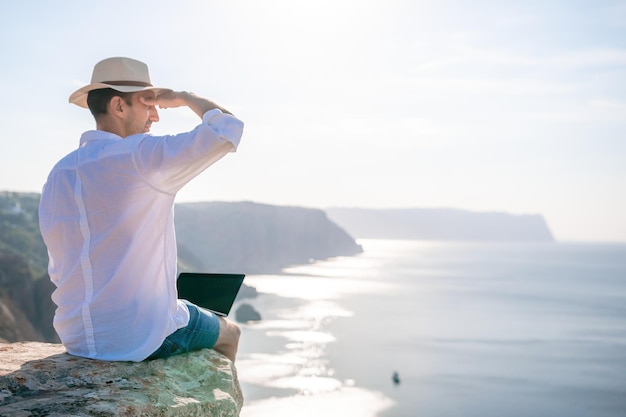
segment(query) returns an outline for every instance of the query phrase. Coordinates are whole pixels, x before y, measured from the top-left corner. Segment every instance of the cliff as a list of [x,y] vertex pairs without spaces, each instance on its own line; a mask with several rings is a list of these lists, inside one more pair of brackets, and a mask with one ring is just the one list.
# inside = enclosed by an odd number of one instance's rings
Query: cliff
[[475,212],[451,209],[387,209],[383,210],[343,208],[331,208],[326,210],[330,219],[338,224],[356,238],[373,238],[431,240],[531,242],[553,242],[554,238],[544,218],[540,215],[517,215],[495,212]]
[[234,364],[225,357],[210,349],[148,362],[107,362],[80,358],[68,355],[61,345],[31,342],[27,343],[0,344],[0,415],[8,417],[47,416],[55,417],[112,416],[185,416],[224,417],[238,416],[243,403],[243,399]]
[[362,252],[362,248],[342,229],[330,220],[322,210],[297,207],[274,206],[248,202],[231,203],[213,202],[177,204],[175,208],[175,221],[181,269],[201,271],[240,272],[249,274],[278,272],[284,267],[337,256],[349,256]]
[[54,314],[55,306],[50,297],[54,287],[47,277],[37,280],[33,279],[29,265],[24,256],[14,255],[8,255],[0,253],[0,342],[11,342],[23,340],[58,342],[58,338],[52,326],[52,318]]

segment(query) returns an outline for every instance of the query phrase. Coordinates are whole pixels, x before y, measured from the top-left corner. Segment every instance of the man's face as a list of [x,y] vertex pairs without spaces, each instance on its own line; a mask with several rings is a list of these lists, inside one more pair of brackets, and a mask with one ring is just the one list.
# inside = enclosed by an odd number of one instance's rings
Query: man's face
[[128,107],[129,112],[124,124],[125,132],[125,136],[128,136],[139,133],[146,133],[150,131],[151,123],[160,121],[157,110],[155,106],[147,104],[145,99],[155,99],[155,92],[150,90],[133,93],[131,96],[131,101],[132,105]]

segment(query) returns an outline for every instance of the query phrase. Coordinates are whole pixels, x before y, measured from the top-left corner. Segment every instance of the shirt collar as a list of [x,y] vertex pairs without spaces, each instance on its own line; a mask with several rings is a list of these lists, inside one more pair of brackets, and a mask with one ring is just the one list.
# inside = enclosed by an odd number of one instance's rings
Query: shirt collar
[[123,138],[113,133],[105,131],[99,130],[91,130],[85,132],[81,135],[80,142],[80,147],[85,146],[89,142],[97,141],[102,140],[122,140]]

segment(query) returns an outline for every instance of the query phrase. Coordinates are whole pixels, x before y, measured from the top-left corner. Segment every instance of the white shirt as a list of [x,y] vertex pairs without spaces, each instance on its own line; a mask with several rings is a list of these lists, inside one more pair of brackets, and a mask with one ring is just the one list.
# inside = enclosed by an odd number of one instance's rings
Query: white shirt
[[202,123],[189,133],[158,137],[139,133],[125,138],[103,131],[88,131],[81,136],[80,147],[55,164],[43,189],[39,211],[40,229],[49,254],[49,276],[57,288],[51,297],[57,306],[54,319],[54,327],[68,352],[78,356],[107,360],[142,361],[155,351],[167,336],[188,323],[189,313],[185,305],[177,300],[176,284],[177,258],[173,211],[175,194],[189,181],[229,152],[235,152],[242,134],[243,122],[216,109],[204,114]]

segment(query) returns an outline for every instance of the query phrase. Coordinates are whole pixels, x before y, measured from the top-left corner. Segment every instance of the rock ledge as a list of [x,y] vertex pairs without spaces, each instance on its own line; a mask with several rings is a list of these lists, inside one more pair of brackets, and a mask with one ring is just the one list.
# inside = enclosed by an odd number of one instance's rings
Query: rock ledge
[[237,417],[244,402],[234,364],[225,357],[210,349],[148,362],[109,362],[80,358],[67,354],[62,345],[33,342],[0,344],[0,416],[12,417],[45,416],[57,417],[112,416],[190,416]]

